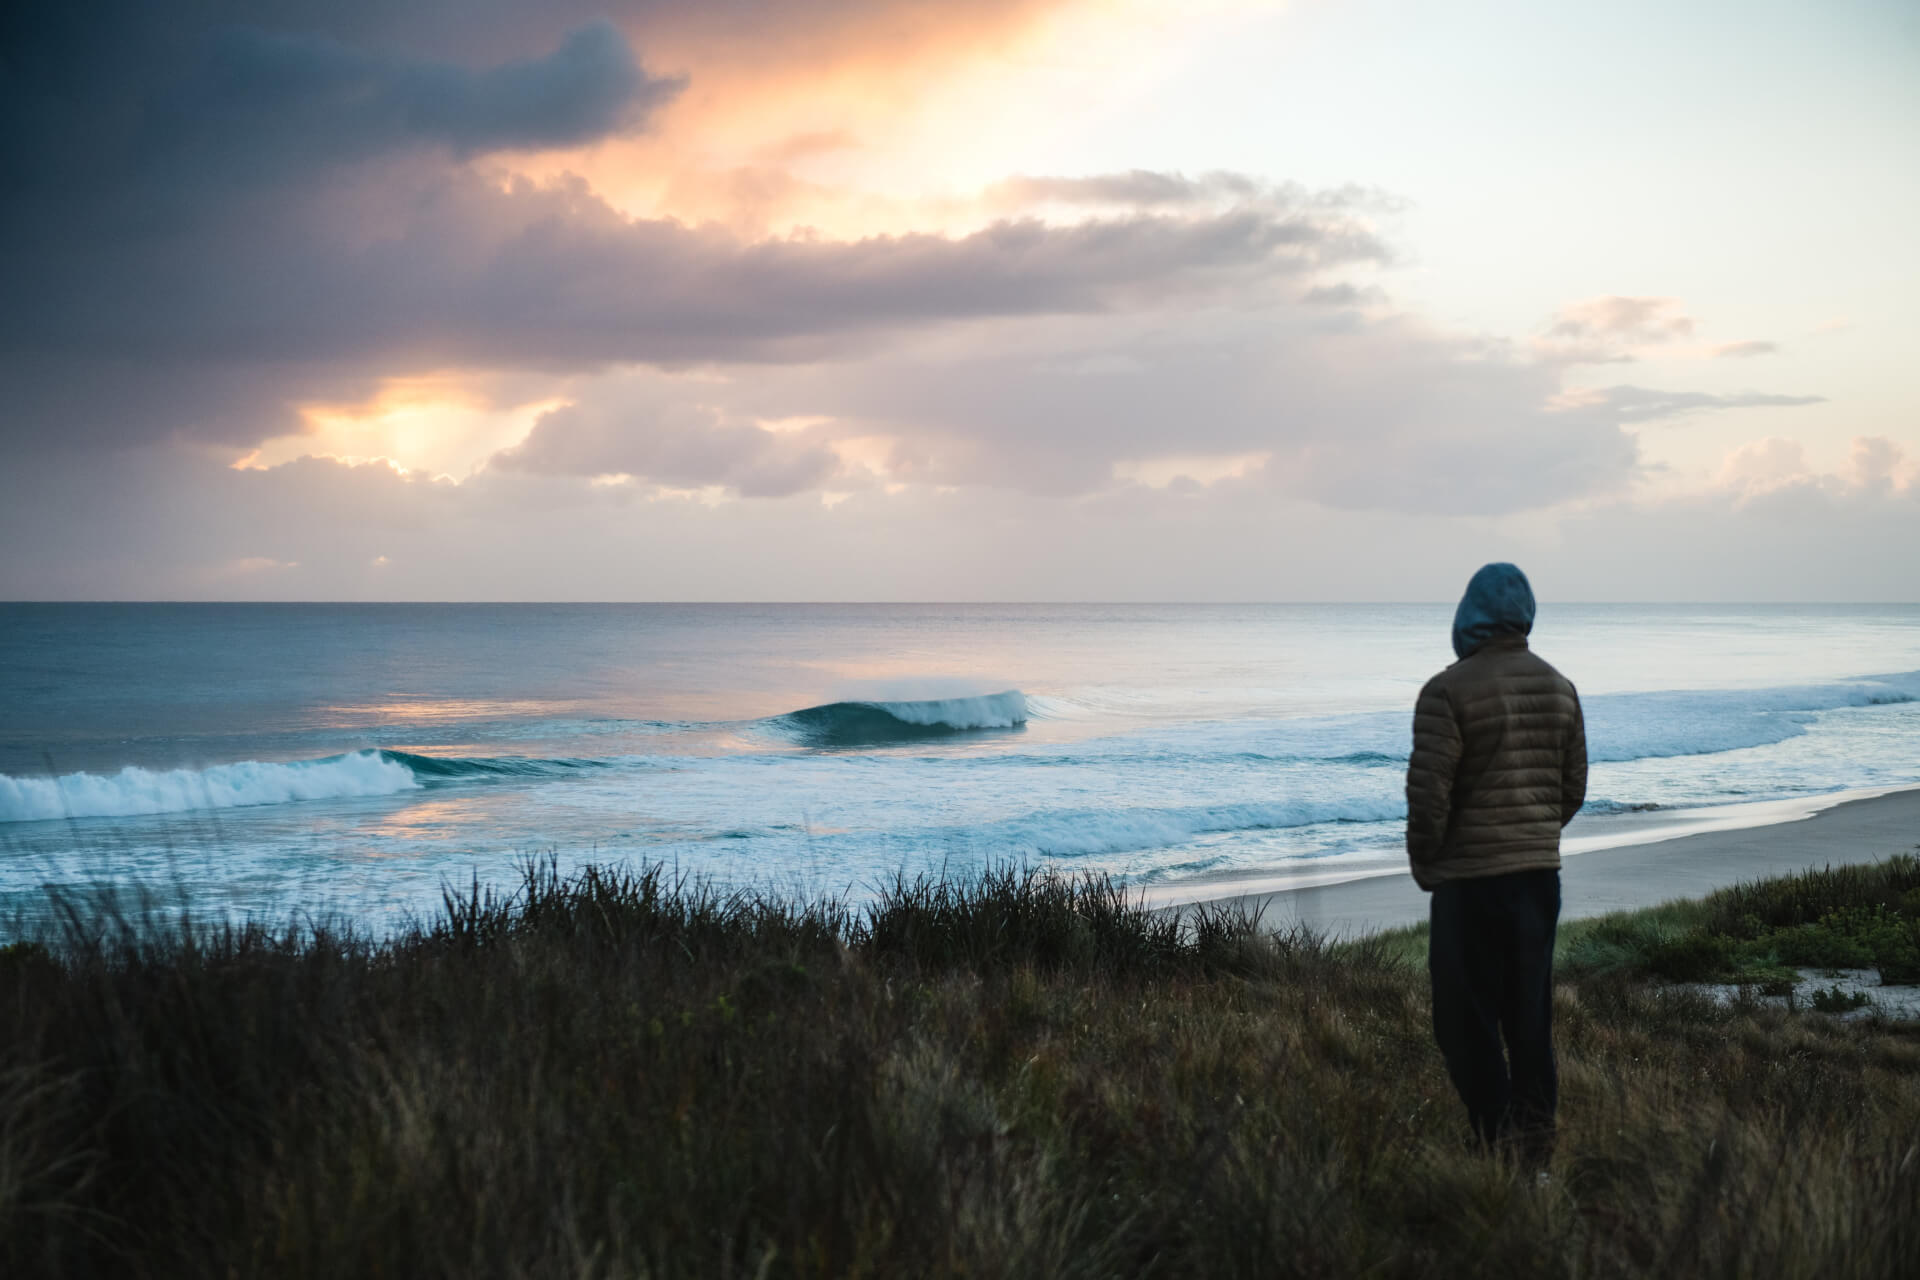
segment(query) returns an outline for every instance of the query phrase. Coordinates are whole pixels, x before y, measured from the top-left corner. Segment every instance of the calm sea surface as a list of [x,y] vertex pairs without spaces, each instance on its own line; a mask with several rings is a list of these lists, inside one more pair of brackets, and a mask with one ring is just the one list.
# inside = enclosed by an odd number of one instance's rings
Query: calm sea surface
[[[1324,877],[1399,865],[1402,779],[1413,695],[1447,661],[1451,606],[0,605],[0,909],[34,911],[47,885],[144,884],[213,911],[343,910],[373,924],[437,904],[443,883],[515,883],[520,862],[549,851],[563,863],[663,860],[728,884],[860,896],[898,871],[959,873],[1005,859],[1111,872],[1160,892],[1230,876]],[[1581,688],[1595,763],[1590,811],[1598,815],[1707,806],[1920,782],[1920,606],[1811,607],[1554,606],[1544,605],[1533,645]]]

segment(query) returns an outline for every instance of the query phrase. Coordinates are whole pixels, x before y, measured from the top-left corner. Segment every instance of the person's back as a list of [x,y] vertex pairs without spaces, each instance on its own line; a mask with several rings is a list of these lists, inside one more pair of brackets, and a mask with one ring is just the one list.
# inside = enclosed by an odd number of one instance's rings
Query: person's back
[[1418,884],[1432,893],[1430,951],[1436,1037],[1475,1131],[1484,1141],[1519,1138],[1527,1159],[1543,1166],[1551,1152],[1557,1085],[1551,1038],[1552,948],[1559,907],[1560,833],[1584,802],[1587,768],[1583,718],[1574,685],[1527,647],[1536,605],[1524,574],[1510,564],[1489,564],[1476,573],[1454,617],[1453,643],[1460,660],[1426,683],[1416,707],[1407,783],[1409,863]]
[[1427,890],[1444,881],[1559,866],[1559,836],[1584,799],[1586,767],[1582,713],[1573,684],[1530,650],[1525,634],[1496,633],[1427,683],[1417,703],[1408,781],[1409,818],[1408,845],[1414,876]]

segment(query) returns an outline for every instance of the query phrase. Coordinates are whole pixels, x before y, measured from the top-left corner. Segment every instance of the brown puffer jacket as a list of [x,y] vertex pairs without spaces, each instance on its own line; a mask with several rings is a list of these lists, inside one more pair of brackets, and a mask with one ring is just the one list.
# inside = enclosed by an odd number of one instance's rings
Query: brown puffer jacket
[[1529,650],[1524,636],[1501,634],[1431,679],[1419,695],[1414,718],[1413,747],[1406,783],[1408,810],[1407,846],[1414,878],[1427,891],[1442,882],[1560,866],[1560,832],[1585,801],[1587,762],[1583,717],[1575,687],[1554,668]]

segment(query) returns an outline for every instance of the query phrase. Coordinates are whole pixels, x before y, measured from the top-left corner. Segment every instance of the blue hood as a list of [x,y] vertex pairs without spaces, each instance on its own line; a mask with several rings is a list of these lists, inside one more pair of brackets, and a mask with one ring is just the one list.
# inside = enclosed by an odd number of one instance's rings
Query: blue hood
[[1535,599],[1526,575],[1511,563],[1499,562],[1484,565],[1472,578],[1456,610],[1452,630],[1452,645],[1458,658],[1465,658],[1496,635],[1507,634],[1527,635],[1532,627],[1536,610]]

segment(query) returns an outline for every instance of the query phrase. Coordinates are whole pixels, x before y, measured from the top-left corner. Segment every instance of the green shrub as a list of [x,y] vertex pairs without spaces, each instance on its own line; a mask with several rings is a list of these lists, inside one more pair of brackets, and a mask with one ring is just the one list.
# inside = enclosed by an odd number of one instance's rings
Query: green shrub
[[1795,875],[1740,884],[1719,890],[1703,899],[1704,926],[1713,932],[1739,937],[1753,937],[1751,919],[1768,931],[1819,922],[1825,916],[1848,908],[1899,907],[1904,911],[1910,895],[1920,890],[1920,858],[1903,853],[1875,863],[1811,870]]
[[1871,1002],[1865,994],[1857,991],[1844,991],[1836,985],[1825,989],[1815,989],[1811,995],[1811,1004],[1815,1010],[1827,1013],[1842,1013],[1867,1006]]
[[1646,966],[1652,973],[1675,981],[1690,982],[1716,981],[1733,974],[1737,967],[1737,945],[1732,939],[1702,931],[1695,931],[1651,944],[1646,953]]
[[1766,948],[1783,963],[1828,969],[1877,967],[1903,974],[1920,968],[1920,921],[1906,919],[1883,904],[1852,906],[1826,913],[1818,922],[1777,930],[1754,945]]
[[1862,940],[1826,923],[1811,923],[1778,930],[1761,941],[1777,961],[1786,965],[1824,969],[1866,968],[1873,964],[1872,950]]
[[1916,956],[1912,949],[1891,952],[1882,956],[1877,965],[1882,983],[1886,985],[1920,985],[1920,956]]

